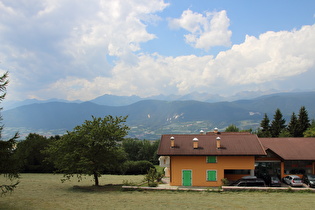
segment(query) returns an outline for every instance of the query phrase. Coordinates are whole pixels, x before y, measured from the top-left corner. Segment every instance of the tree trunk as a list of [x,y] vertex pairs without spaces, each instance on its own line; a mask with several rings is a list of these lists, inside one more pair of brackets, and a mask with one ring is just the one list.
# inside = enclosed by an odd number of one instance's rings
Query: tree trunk
[[99,186],[99,182],[98,175],[95,171],[93,174],[94,174],[95,186]]

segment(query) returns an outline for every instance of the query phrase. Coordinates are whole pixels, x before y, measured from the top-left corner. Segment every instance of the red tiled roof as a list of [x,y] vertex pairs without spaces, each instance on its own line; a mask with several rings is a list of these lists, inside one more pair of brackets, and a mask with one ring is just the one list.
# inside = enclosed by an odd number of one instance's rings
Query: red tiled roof
[[269,149],[285,160],[315,160],[315,138],[259,138],[259,139],[266,150]]
[[[162,135],[158,151],[158,155],[217,155],[215,156],[224,155],[266,155],[265,151],[259,140],[257,136],[249,133],[236,133],[223,132],[219,134],[210,133],[204,134],[168,134]],[[193,148],[193,139],[197,137],[199,146],[198,150]],[[221,148],[217,150],[216,140],[217,136],[221,138]],[[171,148],[170,138],[175,137],[175,147]]]

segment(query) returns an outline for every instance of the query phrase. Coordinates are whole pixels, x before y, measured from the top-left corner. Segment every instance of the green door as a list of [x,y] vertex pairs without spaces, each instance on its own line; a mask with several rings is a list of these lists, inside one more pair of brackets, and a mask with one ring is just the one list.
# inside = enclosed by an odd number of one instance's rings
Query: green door
[[190,170],[183,170],[182,173],[182,180],[183,186],[191,186],[192,184],[192,171]]

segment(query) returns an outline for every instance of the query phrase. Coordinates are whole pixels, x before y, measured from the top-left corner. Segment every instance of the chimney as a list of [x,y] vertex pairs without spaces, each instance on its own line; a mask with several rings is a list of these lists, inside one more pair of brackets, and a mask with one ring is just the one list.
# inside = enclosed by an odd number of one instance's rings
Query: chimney
[[175,138],[173,136],[170,138],[171,148],[173,148],[175,147]]
[[193,141],[193,147],[194,149],[198,149],[198,141],[200,141],[196,138],[194,138]]
[[217,134],[218,132],[218,128],[214,128],[214,133]]
[[200,130],[200,134],[203,135],[204,133],[205,135],[204,130]]
[[217,149],[220,149],[221,147],[221,141],[220,143],[221,138],[219,137],[217,137],[216,140]]

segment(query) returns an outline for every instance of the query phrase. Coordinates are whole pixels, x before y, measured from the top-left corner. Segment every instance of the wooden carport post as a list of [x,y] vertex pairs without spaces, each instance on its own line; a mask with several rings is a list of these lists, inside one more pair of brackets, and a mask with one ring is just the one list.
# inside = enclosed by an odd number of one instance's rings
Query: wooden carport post
[[284,171],[285,170],[284,167],[284,161],[281,161],[280,167],[281,171],[281,179],[285,176]]

